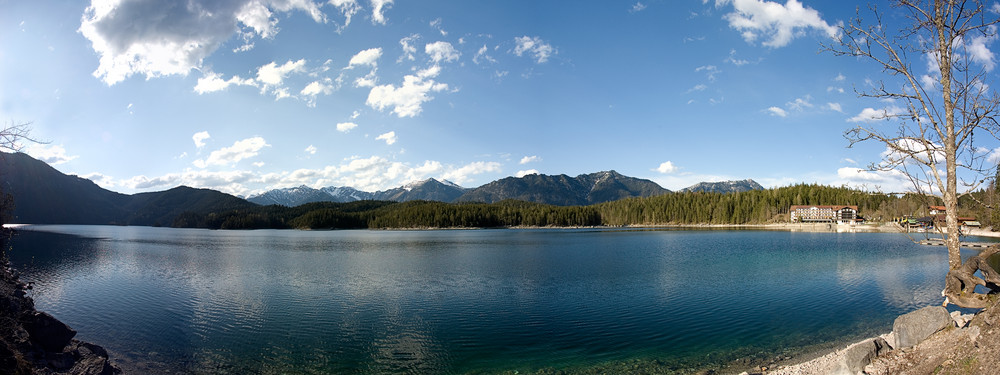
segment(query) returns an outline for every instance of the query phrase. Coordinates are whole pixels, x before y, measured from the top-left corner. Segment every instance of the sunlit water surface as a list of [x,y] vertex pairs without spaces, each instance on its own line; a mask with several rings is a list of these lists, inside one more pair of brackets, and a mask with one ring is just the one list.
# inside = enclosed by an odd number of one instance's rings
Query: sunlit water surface
[[756,231],[477,230],[417,231],[221,231],[135,227],[77,226],[31,226],[20,228],[10,257],[26,281],[33,281],[36,305],[79,330],[79,338],[105,346],[126,371],[168,373],[484,373],[549,370],[585,371],[614,363],[647,364],[660,370],[714,368],[747,358],[795,355],[796,348],[835,343],[887,332],[896,315],[939,302],[947,265],[944,248],[915,245],[899,234]]

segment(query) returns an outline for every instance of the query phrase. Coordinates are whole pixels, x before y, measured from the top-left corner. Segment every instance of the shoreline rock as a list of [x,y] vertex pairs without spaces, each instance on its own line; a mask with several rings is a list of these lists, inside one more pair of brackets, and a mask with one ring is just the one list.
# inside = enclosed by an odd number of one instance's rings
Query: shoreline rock
[[123,372],[110,361],[107,351],[100,346],[74,339],[76,332],[64,323],[46,313],[35,310],[33,301],[25,293],[27,286],[19,281],[17,274],[6,259],[1,259],[0,264],[0,374],[60,374],[83,375],[114,375]]

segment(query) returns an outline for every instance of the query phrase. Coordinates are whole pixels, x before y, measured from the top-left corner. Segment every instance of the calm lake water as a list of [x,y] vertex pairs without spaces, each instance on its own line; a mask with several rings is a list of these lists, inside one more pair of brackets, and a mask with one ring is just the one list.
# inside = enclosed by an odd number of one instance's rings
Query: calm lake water
[[102,344],[127,371],[165,373],[521,373],[543,370],[585,371],[623,364],[680,370],[718,367],[741,359],[793,355],[798,347],[831,345],[887,332],[896,315],[939,302],[947,266],[945,248],[916,245],[900,234],[755,231],[476,230],[420,231],[222,231],[136,227],[76,226],[30,226],[19,229],[10,257],[26,281],[33,281],[36,306],[73,326],[80,339]]

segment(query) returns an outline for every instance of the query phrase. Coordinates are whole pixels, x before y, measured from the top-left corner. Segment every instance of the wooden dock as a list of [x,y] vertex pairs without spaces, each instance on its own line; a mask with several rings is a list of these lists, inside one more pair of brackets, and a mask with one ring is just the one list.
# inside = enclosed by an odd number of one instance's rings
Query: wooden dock
[[[995,245],[1000,245],[1000,243],[992,242],[961,242],[961,248],[986,248]],[[940,246],[945,246],[944,240],[936,239],[920,240],[919,242],[921,245]]]

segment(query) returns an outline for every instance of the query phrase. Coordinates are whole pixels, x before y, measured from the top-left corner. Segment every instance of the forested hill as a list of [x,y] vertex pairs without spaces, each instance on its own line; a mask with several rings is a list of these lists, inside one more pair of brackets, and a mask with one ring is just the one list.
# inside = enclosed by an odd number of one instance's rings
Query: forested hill
[[22,153],[0,153],[0,191],[11,194],[14,206],[10,222],[32,224],[108,224],[121,225],[170,226],[182,212],[210,213],[257,206],[234,196],[211,190],[180,187],[161,192],[126,195],[104,189],[87,179],[61,173],[45,163]]
[[900,198],[850,189],[813,185],[796,185],[788,187],[725,194],[697,192],[669,194],[642,198],[632,198],[586,206],[559,206],[510,200],[493,203],[448,203],[424,201],[396,202],[364,201],[345,203],[313,203],[297,207],[269,206],[207,214],[188,213],[179,217],[175,226],[231,229],[270,228],[332,229],[343,228],[437,228],[470,227],[639,225],[700,224],[757,224],[788,221],[787,213],[790,205],[857,205],[862,215],[883,216],[894,210],[915,210],[926,206],[921,199],[909,197]]

